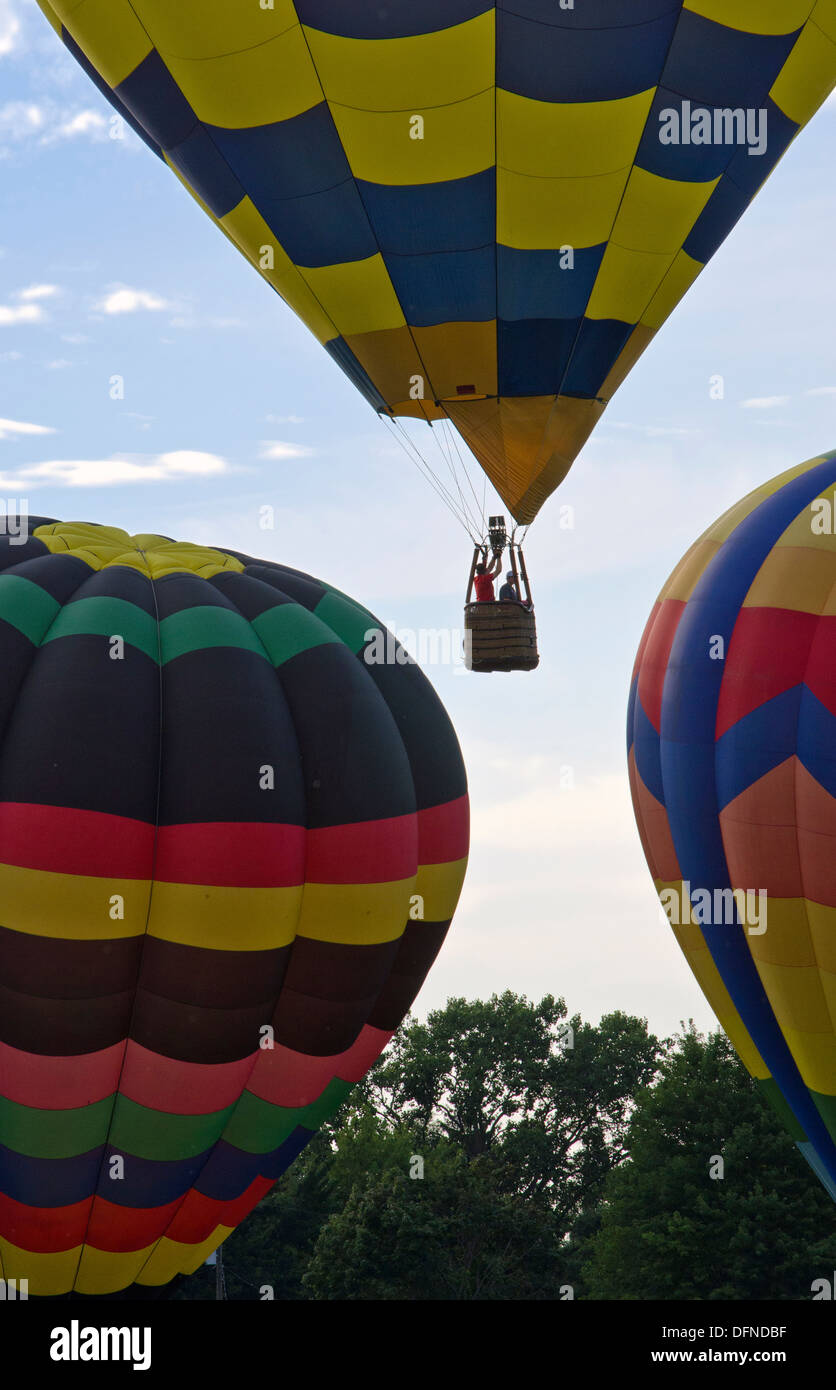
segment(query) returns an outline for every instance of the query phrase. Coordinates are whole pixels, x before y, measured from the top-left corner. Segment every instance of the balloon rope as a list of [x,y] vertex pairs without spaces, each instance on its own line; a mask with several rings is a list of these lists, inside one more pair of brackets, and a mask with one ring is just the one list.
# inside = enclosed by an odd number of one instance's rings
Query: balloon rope
[[463,528],[474,544],[478,543],[465,516],[457,505],[455,499],[441,480],[435,474],[430,464],[424,457],[417,445],[410,438],[396,417],[382,415],[394,437],[403,449],[409,459],[416,467],[457,521]]

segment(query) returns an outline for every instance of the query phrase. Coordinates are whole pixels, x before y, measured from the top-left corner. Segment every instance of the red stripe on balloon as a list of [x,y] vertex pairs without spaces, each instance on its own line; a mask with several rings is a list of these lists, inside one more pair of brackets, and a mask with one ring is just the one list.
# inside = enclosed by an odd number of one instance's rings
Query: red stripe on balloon
[[190,1189],[166,1233],[169,1239],[186,1244],[197,1245],[206,1240],[218,1226],[237,1227],[274,1184],[275,1180],[257,1176],[238,1198],[222,1201],[208,1197],[194,1189]]
[[639,672],[638,689],[637,694],[643,710],[656,732],[660,732],[663,687],[670,653],[679,623],[686,606],[683,601],[668,599],[657,605],[654,622],[648,624],[644,656]]
[[61,1207],[35,1207],[18,1201],[0,1191],[0,1237],[24,1251],[41,1254],[55,1254],[78,1247],[84,1241],[92,1198],[88,1197],[77,1203]]
[[305,879],[305,828],[297,825],[241,822],[237,823],[214,822],[160,826],[158,834],[154,878],[162,882],[234,887],[283,887],[300,885]]
[[452,862],[462,859],[467,855],[469,847],[469,798],[465,795],[447,803],[418,812],[419,860],[422,865]]
[[656,798],[643,781],[637,767],[634,748],[631,748],[628,757],[628,771],[635,815],[643,849],[653,878],[669,882],[681,879],[682,875],[675,849],[666,808]]
[[154,827],[148,823],[116,815],[64,807],[11,802],[1,802],[0,807],[0,863],[37,870],[86,876],[137,879],[150,879],[153,856]]
[[418,862],[418,819],[414,814],[308,830],[307,835],[307,853],[305,865],[305,878],[309,883],[338,884],[390,882],[415,876]]
[[744,608],[738,613],[726,654],[717,712],[715,737],[719,739],[733,725],[766,702],[803,682],[817,625],[821,620],[817,615],[773,608]]
[[238,1100],[246,1084],[255,1060],[254,1054],[228,1063],[204,1064],[183,1061],[160,1055],[130,1039],[127,1046],[119,1090],[126,1098],[149,1109],[166,1113],[188,1115],[206,1114],[222,1109]]
[[300,1108],[317,1100],[334,1077],[350,1082],[357,1082],[363,1077],[391,1038],[393,1034],[366,1024],[352,1046],[341,1054],[326,1057],[303,1054],[278,1044],[260,1052],[246,1087],[251,1093],[270,1104],[286,1108]]
[[805,684],[830,713],[836,716],[836,616],[829,615],[819,617],[804,677]]
[[631,674],[631,684],[637,675],[643,662],[646,646],[650,636],[660,604],[657,599],[652,608],[642,634]]
[[84,1239],[86,1244],[96,1249],[113,1253],[129,1253],[144,1249],[167,1233],[170,1224],[175,1217],[182,1198],[178,1198],[162,1206],[150,1208],[136,1208],[115,1204],[100,1196],[95,1196],[88,1229]]
[[76,1056],[47,1056],[24,1051],[0,1042],[0,1095],[15,1103],[43,1110],[68,1110],[93,1104],[113,1094],[117,1086],[124,1050],[124,1043],[117,1043],[103,1050]]

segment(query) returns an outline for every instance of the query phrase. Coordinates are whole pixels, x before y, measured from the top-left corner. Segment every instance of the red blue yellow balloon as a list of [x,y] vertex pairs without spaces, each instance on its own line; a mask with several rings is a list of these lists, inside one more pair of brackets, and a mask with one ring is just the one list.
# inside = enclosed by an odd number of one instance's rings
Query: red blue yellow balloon
[[746,1066],[781,1114],[821,1181],[836,1199],[836,451],[790,470],[751,493],[704,533],[673,572],[652,611],[637,655],[628,716],[629,766],[635,813],[651,874],[681,948],[716,1015]]

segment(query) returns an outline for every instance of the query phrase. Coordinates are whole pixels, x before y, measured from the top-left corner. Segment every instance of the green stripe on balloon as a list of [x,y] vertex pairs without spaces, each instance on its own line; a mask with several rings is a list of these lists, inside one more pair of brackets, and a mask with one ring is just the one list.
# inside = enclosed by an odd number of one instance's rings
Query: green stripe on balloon
[[195,1157],[207,1151],[217,1142],[234,1107],[230,1106],[207,1114],[181,1115],[158,1111],[138,1104],[120,1094],[116,1103],[108,1142],[116,1149],[134,1157],[160,1161],[175,1161]]
[[224,1140],[237,1148],[255,1154],[269,1153],[282,1144],[299,1125],[314,1131],[331,1115],[350,1093],[354,1084],[334,1077],[317,1100],[304,1107],[281,1107],[273,1105],[246,1091],[242,1094],[232,1118],[223,1136]]
[[160,622],[160,640],[163,664],[194,651],[215,647],[234,647],[249,651],[266,660],[264,649],[248,622],[241,614],[225,608],[201,605],[174,613]]
[[380,625],[373,615],[350,600],[344,595],[335,590],[328,590],[314,610],[316,616],[320,619],[355,653],[359,653],[367,642],[366,633],[371,630],[380,631]]
[[295,604],[280,604],[266,610],[252,621],[252,626],[273,664],[278,666],[303,652],[328,643],[341,643],[341,638],[328,626],[315,615]]
[[47,1159],[72,1158],[100,1147],[105,1143],[112,1107],[112,1098],[108,1097],[91,1105],[67,1110],[47,1110],[28,1107],[0,1097],[0,1134],[4,1147],[27,1157]]
[[128,645],[142,651],[154,661],[158,661],[159,647],[156,619],[129,600],[108,596],[97,596],[75,600],[63,607],[49,630],[45,642],[72,636],[122,637]]
[[21,632],[35,645],[40,644],[61,608],[61,604],[37,584],[20,576],[5,574],[0,576],[0,618]]

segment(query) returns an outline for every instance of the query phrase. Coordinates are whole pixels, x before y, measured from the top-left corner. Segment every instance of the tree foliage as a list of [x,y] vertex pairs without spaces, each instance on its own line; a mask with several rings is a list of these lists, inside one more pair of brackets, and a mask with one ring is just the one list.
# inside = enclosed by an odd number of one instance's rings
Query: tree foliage
[[[702,1038],[692,1027],[665,1043],[648,1033],[646,1022],[616,1011],[593,1026],[567,1014],[564,1000],[547,995],[537,1004],[508,991],[487,1001],[453,999],[422,1022],[408,1018],[383,1057],[223,1249],[230,1298],[259,1298],[265,1284],[282,1300],[373,1300],[742,1299],[810,1297],[810,1283],[836,1268],[832,1205],[721,1033]],[[184,1284],[175,1297],[214,1297],[214,1272],[204,1269]],[[710,1176],[720,1158],[724,1176]]]

